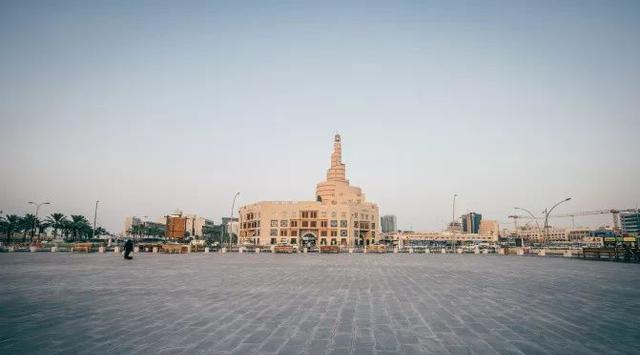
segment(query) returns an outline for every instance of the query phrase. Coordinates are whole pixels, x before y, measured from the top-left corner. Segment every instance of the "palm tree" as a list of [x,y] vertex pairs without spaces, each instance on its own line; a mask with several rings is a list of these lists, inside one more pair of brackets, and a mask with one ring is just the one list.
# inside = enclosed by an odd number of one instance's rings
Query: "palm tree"
[[45,221],[39,221],[37,226],[38,238],[39,239],[42,234],[45,233],[46,229],[50,227],[51,227],[51,225],[48,221],[44,220]]
[[145,234],[145,226],[142,224],[138,224],[134,225],[127,231],[134,236],[137,236],[142,237],[143,234]]
[[61,236],[62,234],[64,240],[68,240],[69,238],[69,236],[72,231],[72,221],[69,220],[65,218],[65,219],[60,222],[61,224]]
[[95,233],[94,237],[99,237],[99,236],[108,234],[108,233],[105,228],[101,227],[97,227],[95,231]]
[[[37,223],[37,218],[32,214],[26,214],[25,216],[21,218],[21,220],[20,227],[23,232],[23,236],[22,243],[26,242],[27,233],[30,231],[34,232],[33,231],[34,228]],[[33,238],[33,234],[32,232],[32,236]]]
[[6,233],[7,245],[9,245],[14,232],[19,230],[21,223],[21,217],[11,214],[13,215],[7,215],[3,218],[0,219],[0,224],[2,228]]
[[57,238],[58,230],[61,230],[64,226],[64,222],[67,221],[66,217],[64,214],[60,213],[54,213],[52,214],[46,218],[46,222],[53,228],[54,228],[54,239]]
[[81,239],[89,234],[91,230],[91,226],[85,216],[79,215],[71,215],[71,227],[74,241],[78,236]]

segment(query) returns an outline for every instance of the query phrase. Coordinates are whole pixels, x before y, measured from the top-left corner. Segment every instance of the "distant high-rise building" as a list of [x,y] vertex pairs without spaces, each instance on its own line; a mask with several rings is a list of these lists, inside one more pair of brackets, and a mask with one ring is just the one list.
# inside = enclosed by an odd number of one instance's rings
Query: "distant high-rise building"
[[462,229],[463,233],[471,233],[476,234],[479,232],[480,224],[482,219],[482,215],[474,212],[469,213],[462,216]]
[[397,230],[397,220],[395,215],[385,215],[381,217],[381,228],[383,233],[389,233],[396,232]]
[[633,212],[621,212],[619,218],[620,216],[620,222],[623,235],[624,234],[640,235],[640,211],[635,211]]

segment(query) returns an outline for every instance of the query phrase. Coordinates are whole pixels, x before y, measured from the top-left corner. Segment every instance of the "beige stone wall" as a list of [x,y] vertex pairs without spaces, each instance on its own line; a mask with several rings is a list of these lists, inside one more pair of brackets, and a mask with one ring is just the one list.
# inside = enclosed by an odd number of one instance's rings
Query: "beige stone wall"
[[495,220],[481,220],[481,222],[479,228],[478,234],[485,235],[494,235],[498,236],[499,234],[499,225],[497,221]]

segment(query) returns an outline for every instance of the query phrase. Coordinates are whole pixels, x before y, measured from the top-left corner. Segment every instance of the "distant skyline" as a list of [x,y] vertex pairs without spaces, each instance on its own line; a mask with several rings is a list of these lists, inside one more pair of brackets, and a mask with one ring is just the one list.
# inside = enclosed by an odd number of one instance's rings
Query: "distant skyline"
[[[524,1],[274,2],[134,1],[130,2],[2,1],[0,7],[0,114],[2,165],[0,176],[0,211],[21,214],[34,212],[28,201],[51,201],[39,211],[41,216],[56,212],[92,217],[95,200],[100,200],[98,224],[118,233],[126,216],[149,216],[154,220],[177,209],[215,219],[228,216],[235,191],[241,192],[237,206],[264,200],[313,200],[315,184],[325,179],[334,132],[342,134],[347,177],[380,207],[380,214],[395,214],[400,229],[441,230],[451,219],[451,196],[458,194],[456,215],[474,211],[505,226],[516,205],[537,213],[568,196],[574,198],[556,211],[560,213],[616,208],[637,208],[640,203],[640,65],[640,1]],[[576,225],[611,224],[611,215],[576,219]],[[571,227],[571,218],[551,222]]]

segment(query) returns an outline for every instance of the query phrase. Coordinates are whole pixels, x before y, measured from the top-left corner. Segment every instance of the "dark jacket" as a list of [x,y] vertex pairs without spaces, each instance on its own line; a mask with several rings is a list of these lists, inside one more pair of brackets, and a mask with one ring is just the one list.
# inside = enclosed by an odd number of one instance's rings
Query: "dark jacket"
[[133,251],[133,242],[131,240],[127,240],[124,245],[124,250],[129,252]]

